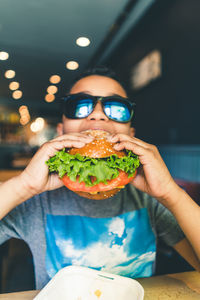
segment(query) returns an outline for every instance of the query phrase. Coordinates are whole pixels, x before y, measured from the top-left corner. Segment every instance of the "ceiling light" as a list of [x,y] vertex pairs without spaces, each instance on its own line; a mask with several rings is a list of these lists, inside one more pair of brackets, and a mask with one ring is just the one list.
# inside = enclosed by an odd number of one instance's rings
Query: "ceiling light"
[[30,116],[29,115],[27,116],[22,116],[20,119],[20,124],[22,125],[26,125],[30,120]]
[[31,120],[30,116],[29,111],[27,106],[23,105],[19,107],[20,119],[20,124],[22,125],[26,125],[28,122],[29,124],[30,118]]
[[74,70],[78,69],[79,65],[78,62],[74,61],[70,61],[66,63],[66,68],[70,70]]
[[52,75],[49,80],[52,84],[56,84],[60,82],[61,81],[61,77],[58,75]]
[[28,111],[28,107],[24,105],[23,105],[19,107],[19,113],[22,114],[23,114],[23,113]]
[[9,84],[9,89],[15,91],[13,90],[17,90],[19,87],[19,83],[14,81]]
[[7,70],[4,75],[5,75],[5,76],[7,79],[11,79],[15,77],[15,71],[13,70]]
[[7,60],[9,58],[9,54],[7,52],[1,51],[0,54],[0,60]]
[[44,125],[45,123],[43,118],[38,118],[33,122],[32,123],[30,127],[31,131],[33,132],[37,132],[41,131],[44,127]]
[[58,88],[56,86],[52,85],[47,88],[47,93],[50,94],[55,94],[58,90]]
[[89,46],[90,42],[90,40],[86,37],[80,37],[76,40],[76,44],[81,47],[85,47]]
[[38,124],[41,129],[43,129],[43,128],[45,124],[45,122],[43,118],[41,117],[37,117],[39,118],[36,118],[35,122]]
[[17,90],[12,93],[12,97],[15,99],[20,99],[22,96],[22,91],[18,90]]
[[25,118],[29,120],[30,120],[30,115],[28,109],[28,107],[24,105],[23,105],[19,107],[19,111],[21,118]]
[[48,102],[53,102],[55,100],[55,96],[52,94],[47,94],[45,97],[45,101]]

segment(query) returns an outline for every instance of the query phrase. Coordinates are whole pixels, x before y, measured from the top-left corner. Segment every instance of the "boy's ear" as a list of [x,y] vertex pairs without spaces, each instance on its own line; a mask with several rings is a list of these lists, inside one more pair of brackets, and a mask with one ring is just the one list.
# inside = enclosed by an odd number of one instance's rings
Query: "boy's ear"
[[58,123],[56,128],[57,132],[57,133],[59,136],[63,135],[63,123]]
[[133,127],[131,127],[130,130],[130,136],[133,137],[135,136],[136,132],[135,128]]

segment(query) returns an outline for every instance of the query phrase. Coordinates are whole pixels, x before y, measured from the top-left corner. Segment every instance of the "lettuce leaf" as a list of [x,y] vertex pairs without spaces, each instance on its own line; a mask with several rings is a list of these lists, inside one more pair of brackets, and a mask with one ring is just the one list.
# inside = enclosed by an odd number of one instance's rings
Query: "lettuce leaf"
[[61,178],[66,174],[72,181],[76,181],[77,175],[80,182],[85,182],[86,186],[92,186],[101,182],[107,185],[107,180],[113,179],[117,177],[119,173],[119,170],[125,171],[129,177],[133,175],[140,164],[138,157],[131,151],[127,149],[127,156],[119,158],[116,154],[110,156],[106,158],[92,158],[83,156],[79,154],[71,155],[63,149],[63,150],[56,152],[54,156],[49,159],[46,163],[48,166],[50,172],[57,172],[60,178]]

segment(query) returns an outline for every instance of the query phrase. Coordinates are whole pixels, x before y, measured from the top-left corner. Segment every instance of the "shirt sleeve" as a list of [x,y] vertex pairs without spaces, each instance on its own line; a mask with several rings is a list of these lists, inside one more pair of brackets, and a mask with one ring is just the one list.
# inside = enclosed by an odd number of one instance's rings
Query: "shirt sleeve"
[[27,205],[26,203],[22,203],[11,211],[1,220],[0,221],[0,244],[11,238],[24,239],[24,235],[25,235],[28,229],[26,227],[27,219],[29,219],[29,214],[27,218],[25,214],[28,214]]
[[10,213],[1,220],[0,221],[0,245],[4,243],[6,241],[11,238],[19,238],[19,236],[17,232],[16,231],[13,217],[13,213]]

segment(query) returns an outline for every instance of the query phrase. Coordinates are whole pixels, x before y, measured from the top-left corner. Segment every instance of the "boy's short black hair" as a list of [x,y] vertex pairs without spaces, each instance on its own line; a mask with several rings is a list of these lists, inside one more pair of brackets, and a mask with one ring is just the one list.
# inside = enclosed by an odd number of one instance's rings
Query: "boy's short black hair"
[[69,88],[69,91],[73,86],[73,85],[81,79],[89,76],[96,75],[108,77],[117,81],[124,89],[126,92],[126,90],[118,77],[114,71],[110,68],[106,66],[102,65],[100,65],[87,69],[78,75],[72,82]]

